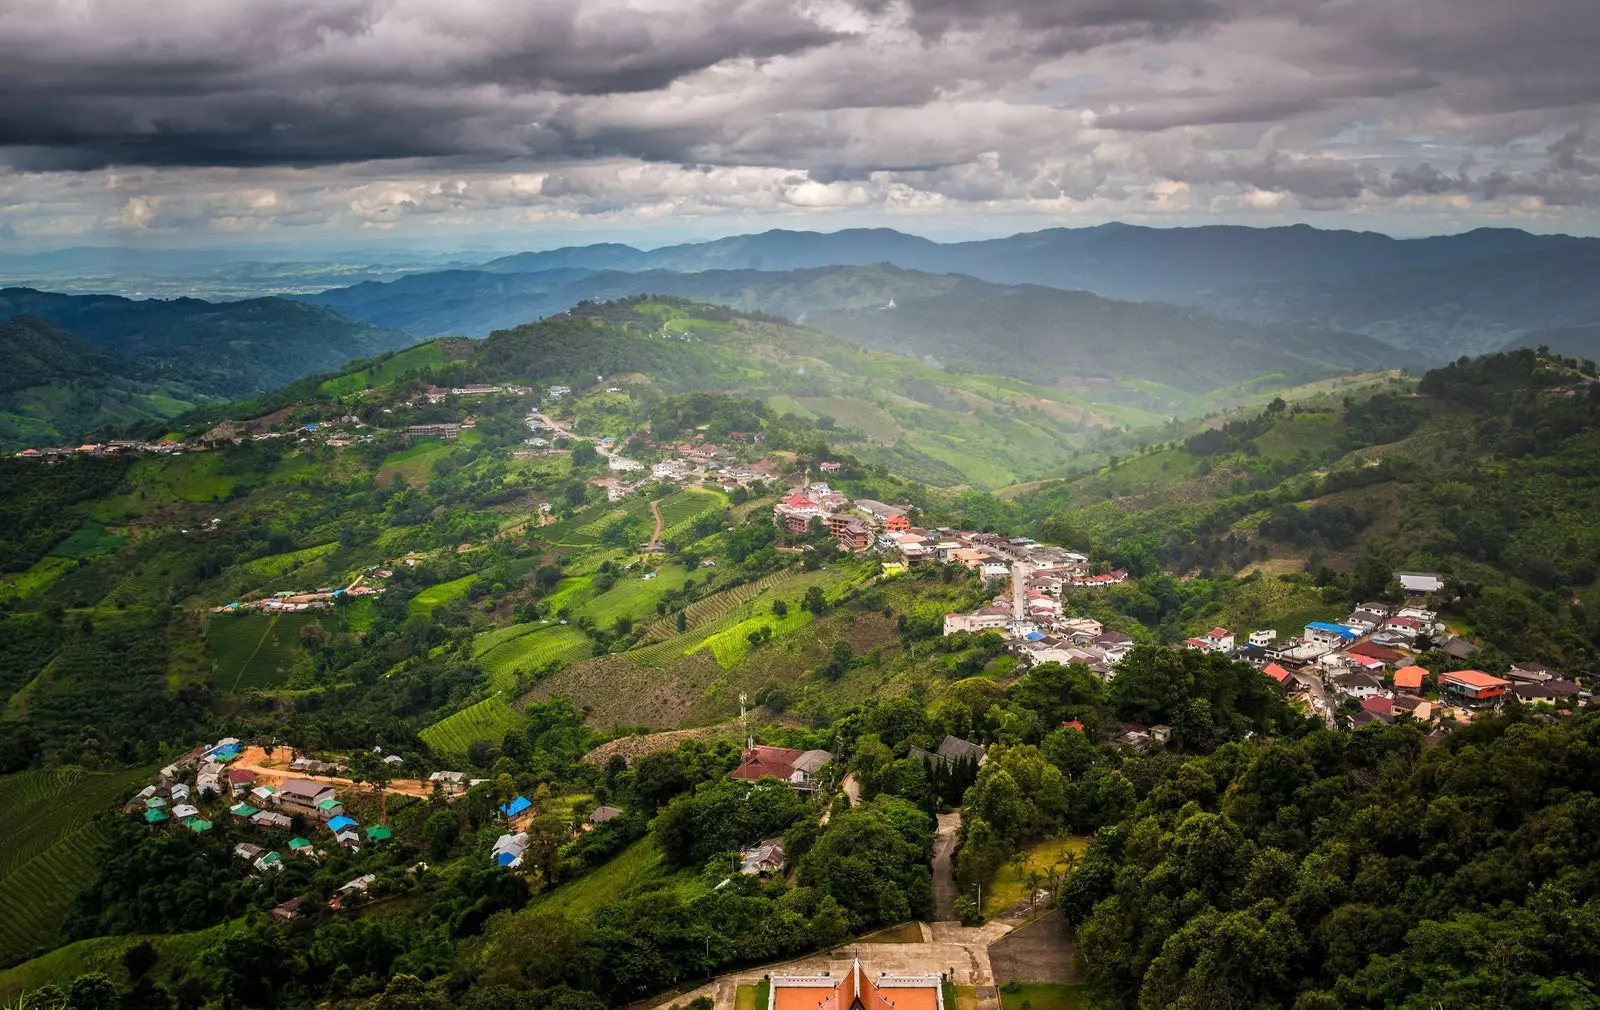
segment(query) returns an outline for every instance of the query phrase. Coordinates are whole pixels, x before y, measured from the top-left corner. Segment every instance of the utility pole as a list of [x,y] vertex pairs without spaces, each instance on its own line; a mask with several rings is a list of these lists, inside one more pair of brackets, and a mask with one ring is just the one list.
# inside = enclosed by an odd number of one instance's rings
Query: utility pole
[[746,694],[742,691],[739,696],[741,732],[745,737],[746,743],[746,750],[753,750],[753,738],[748,734],[747,717],[747,711],[746,707],[747,703]]

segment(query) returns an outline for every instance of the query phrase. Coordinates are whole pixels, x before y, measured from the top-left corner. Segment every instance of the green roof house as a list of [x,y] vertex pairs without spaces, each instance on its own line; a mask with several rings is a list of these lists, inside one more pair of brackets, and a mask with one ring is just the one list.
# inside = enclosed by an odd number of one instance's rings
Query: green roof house
[[148,824],[153,825],[160,824],[168,819],[166,812],[158,807],[152,807],[145,812],[144,818]]
[[194,817],[183,821],[183,824],[191,830],[198,834],[211,830],[212,826],[211,822],[198,817]]
[[246,803],[241,803],[230,808],[230,812],[236,817],[243,819],[247,819],[259,813],[259,809]]
[[309,840],[302,837],[297,837],[289,841],[288,845],[291,852],[313,851],[313,845]]
[[374,843],[389,840],[392,836],[392,832],[387,827],[380,824],[369,826],[366,831],[369,841]]

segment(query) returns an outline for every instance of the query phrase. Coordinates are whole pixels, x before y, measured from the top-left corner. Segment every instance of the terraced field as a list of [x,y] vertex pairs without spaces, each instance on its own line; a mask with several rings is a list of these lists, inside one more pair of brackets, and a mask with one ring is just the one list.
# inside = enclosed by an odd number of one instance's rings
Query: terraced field
[[122,578],[102,600],[102,605],[119,605],[158,604],[165,601],[169,584],[169,577],[146,563]]
[[748,636],[753,632],[769,629],[774,636],[797,630],[813,620],[813,614],[796,606],[790,608],[785,616],[780,618],[771,613],[752,615],[712,635],[687,651],[687,655],[708,648],[722,669],[731,669],[748,654],[752,646]]
[[613,525],[643,516],[650,517],[650,502],[644,498],[632,498],[623,502],[593,506],[583,510],[569,518],[534,530],[539,538],[556,546],[589,547],[599,545],[602,534]]
[[663,526],[662,539],[670,539],[688,531],[690,524],[701,515],[707,512],[725,507],[727,499],[718,492],[710,491],[690,490],[671,495],[661,500],[659,508]]
[[0,964],[29,956],[40,948],[54,947],[60,927],[80,887],[89,879],[94,848],[108,819],[119,815],[116,808],[148,778],[148,772],[93,773],[77,769],[52,769],[23,772],[0,777],[0,851]]
[[336,541],[295,551],[259,558],[248,562],[243,566],[252,573],[265,577],[274,578],[284,575],[334,551],[339,546]]
[[242,615],[224,614],[214,616],[207,623],[205,633],[207,645],[214,659],[212,681],[215,690],[225,693],[279,688],[286,683],[300,648],[300,634],[306,626],[318,620],[318,615],[311,613],[294,613],[277,615],[253,614]]
[[484,637],[502,634],[519,628],[528,629],[521,634],[500,639],[481,652],[475,651],[493,689],[508,691],[516,688],[516,672],[535,672],[554,662],[566,664],[590,655],[591,643],[585,634],[569,626],[532,624],[515,626],[490,633]]
[[460,711],[421,731],[419,737],[437,756],[464,757],[469,746],[475,741],[484,741],[499,745],[507,731],[520,728],[527,721],[524,716],[510,707],[500,696],[496,695]]
[[[800,574],[798,569],[786,569],[699,600],[685,608],[686,631],[693,630],[732,612],[743,602],[756,596],[768,588],[780,585]],[[675,635],[675,618],[668,617],[657,620],[646,631],[643,640],[648,643],[662,641]]]

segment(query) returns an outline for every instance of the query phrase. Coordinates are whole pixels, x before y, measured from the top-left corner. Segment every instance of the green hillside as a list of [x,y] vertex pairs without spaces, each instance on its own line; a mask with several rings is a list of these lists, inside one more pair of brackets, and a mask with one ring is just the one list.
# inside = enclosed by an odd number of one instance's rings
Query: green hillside
[[159,374],[155,369],[103,350],[56,325],[36,317],[20,316],[0,322],[0,351],[10,366],[0,378],[0,450],[59,443],[89,432],[123,427],[144,421],[169,419],[211,399],[190,384]]

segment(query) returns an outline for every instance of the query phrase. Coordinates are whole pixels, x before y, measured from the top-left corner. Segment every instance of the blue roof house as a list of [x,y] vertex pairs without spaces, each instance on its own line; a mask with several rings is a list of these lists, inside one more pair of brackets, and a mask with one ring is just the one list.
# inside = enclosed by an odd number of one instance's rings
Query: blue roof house
[[500,809],[508,817],[514,817],[523,813],[532,808],[531,802],[523,796],[519,795],[507,804],[503,804]]

